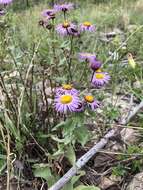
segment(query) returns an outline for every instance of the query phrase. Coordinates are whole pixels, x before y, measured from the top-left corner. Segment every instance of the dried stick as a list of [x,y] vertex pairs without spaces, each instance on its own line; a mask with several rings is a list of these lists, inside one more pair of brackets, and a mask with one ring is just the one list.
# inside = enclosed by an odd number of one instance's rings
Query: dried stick
[[[111,129],[99,142],[95,145],[86,153],[79,159],[77,161],[73,167],[59,180],[51,187],[50,186],[49,190],[60,190],[73,176],[77,174],[77,171],[83,167],[93,156],[107,144],[110,138],[114,137],[116,133],[117,133],[120,128],[116,128],[118,127]],[[135,107],[133,111],[129,114],[128,118],[121,120],[121,124],[124,125],[126,125],[131,119],[143,106],[143,100],[139,105]]]
[[131,111],[127,118],[124,119],[119,123],[123,125],[128,123],[136,114],[142,107],[143,109],[143,101],[141,101],[141,103],[134,108],[133,111]]

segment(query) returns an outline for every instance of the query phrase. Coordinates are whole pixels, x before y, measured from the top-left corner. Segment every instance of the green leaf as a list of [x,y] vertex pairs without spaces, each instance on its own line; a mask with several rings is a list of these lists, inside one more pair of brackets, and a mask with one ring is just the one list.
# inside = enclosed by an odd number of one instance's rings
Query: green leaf
[[64,153],[64,144],[58,143],[58,150],[53,152],[55,153],[51,156],[53,157],[56,157],[60,155],[63,155]]
[[73,186],[72,186],[71,182],[69,182],[61,189],[64,190],[73,190]]
[[60,139],[56,136],[52,135],[50,135],[51,139],[55,141],[60,143],[64,143],[65,139]]
[[81,185],[73,189],[76,190],[101,190],[97,187],[93,186],[87,186]]
[[73,190],[74,189],[73,185],[78,181],[81,176],[85,175],[85,172],[83,171],[79,171],[79,175],[73,176],[70,182],[69,182],[61,189],[64,190]]
[[73,186],[77,181],[78,181],[80,177],[85,175],[86,174],[85,171],[78,171],[79,174],[75,176],[72,177],[71,182]]
[[83,147],[88,140],[89,138],[89,132],[87,128],[83,125],[84,126],[78,127],[74,130],[75,139],[76,138],[79,143],[81,143],[81,144]]
[[60,47],[63,48],[69,47],[70,43],[70,41],[66,40],[68,41],[64,41],[61,45]]
[[6,160],[2,159],[0,159],[0,176],[6,167],[8,165],[6,164]]
[[56,82],[61,83],[65,83],[67,79],[65,78],[67,77],[63,76],[61,77],[55,77],[57,78],[53,77],[53,78]]
[[7,130],[10,130],[11,134],[12,133],[16,140],[20,141],[21,140],[20,137],[19,131],[17,129],[10,118],[9,118],[7,114],[5,114],[5,119],[6,123],[5,127],[9,129]]
[[34,171],[34,176],[37,177],[39,177],[45,179],[48,183],[49,186],[52,186],[55,182],[55,178],[51,173],[51,172],[50,168],[48,164],[42,164],[44,163],[40,164],[37,164],[33,165],[34,170],[33,173]]
[[68,122],[68,120],[64,121],[63,121],[56,125],[52,130],[52,131],[56,131],[57,129],[65,126]]
[[68,119],[66,124],[63,128],[63,134],[64,138],[66,136],[71,136],[72,135],[75,128],[75,126],[72,119]]
[[71,164],[74,165],[76,160],[75,152],[72,145],[69,145],[67,148],[66,153],[65,151],[65,155],[68,159]]

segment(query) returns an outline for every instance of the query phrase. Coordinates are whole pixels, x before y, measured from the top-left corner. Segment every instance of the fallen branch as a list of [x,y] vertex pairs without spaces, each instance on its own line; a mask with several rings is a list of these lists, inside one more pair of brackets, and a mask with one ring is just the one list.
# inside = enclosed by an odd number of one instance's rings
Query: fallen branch
[[143,101],[141,101],[141,103],[134,108],[133,111],[130,112],[127,118],[123,119],[120,123],[120,124],[124,125],[128,123],[136,114],[142,107],[143,109]]
[[[86,153],[79,159],[77,161],[73,167],[59,180],[51,187],[50,186],[49,190],[60,190],[73,176],[77,174],[77,171],[83,167],[93,156],[107,144],[110,138],[114,137],[117,132],[118,132],[120,128],[116,128],[118,127],[111,129],[99,142],[95,145]],[[121,124],[124,125],[126,125],[136,114],[143,106],[143,100],[139,105],[135,107],[133,111],[128,115],[128,118],[124,119],[124,117],[121,121]]]

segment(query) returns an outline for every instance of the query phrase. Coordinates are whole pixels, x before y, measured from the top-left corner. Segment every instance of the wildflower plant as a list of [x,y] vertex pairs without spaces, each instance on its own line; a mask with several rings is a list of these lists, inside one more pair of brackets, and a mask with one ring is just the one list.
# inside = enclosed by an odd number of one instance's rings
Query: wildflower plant
[[[85,126],[86,114],[90,114],[91,112],[96,113],[97,109],[102,109],[102,104],[96,97],[96,95],[98,88],[102,88],[104,86],[109,82],[110,78],[109,73],[101,71],[102,65],[101,61],[97,57],[96,53],[88,52],[89,53],[78,51],[79,47],[79,43],[82,39],[85,33],[89,33],[96,34],[96,29],[95,25],[90,22],[86,21],[82,23],[73,21],[69,15],[73,12],[75,6],[71,3],[66,3],[64,4],[57,4],[52,7],[52,9],[47,9],[42,12],[42,16],[48,20],[45,22],[52,24],[53,28],[52,30],[47,28],[50,34],[54,37],[52,45],[53,49],[53,55],[56,59],[52,59],[56,62],[52,69],[52,75],[54,75],[51,80],[56,80],[52,86],[53,90],[52,99],[53,102],[51,106],[58,122],[60,122],[54,127],[54,131],[58,131],[60,138],[64,138],[64,142],[69,146],[74,147],[77,142],[83,145],[87,142],[89,137],[90,137],[90,133]],[[84,85],[84,90],[81,84],[86,71],[88,73],[86,77]],[[52,17],[54,12],[54,22],[51,21],[50,14]],[[80,71],[79,67],[80,65],[84,65]],[[62,80],[57,80],[58,78],[62,78]],[[62,64],[59,63],[63,60]],[[64,150],[58,150],[59,152]],[[59,19],[60,15],[62,17]],[[60,47],[59,51],[57,49]],[[56,45],[59,44],[59,47]]]
[[[109,73],[100,70],[103,69],[104,70],[102,62],[97,58],[96,52],[81,52],[80,43],[83,39],[85,33],[93,34],[96,33],[96,26],[90,22],[86,21],[82,23],[73,21],[69,15],[73,13],[75,6],[71,3],[66,3],[64,4],[58,4],[54,5],[51,9],[46,9],[42,12],[43,22],[41,22],[43,27],[49,34],[52,39],[52,49],[51,56],[55,58],[53,58],[53,67],[49,66],[52,72],[52,76],[49,76],[51,81],[52,92],[52,103],[50,104],[50,108],[54,114],[56,118],[54,118],[55,122],[55,126],[52,130],[57,132],[57,138],[63,138],[63,142],[67,144],[65,147],[70,145],[73,149],[77,142],[83,145],[90,139],[90,131],[85,127],[85,123],[87,115],[92,113],[96,114],[97,109],[102,109],[102,103],[96,97],[96,95],[98,88],[102,88],[104,86],[109,82],[110,78]],[[64,150],[62,148],[61,150],[57,150],[59,154]],[[84,87],[81,85],[84,77]],[[48,25],[52,25],[52,29],[47,27]],[[47,103],[48,108],[50,103]],[[61,65],[61,60],[63,61]]]
[[[122,107],[125,108],[127,103],[134,101],[137,102],[143,98],[142,77],[143,70],[137,55],[142,56],[142,46],[139,46],[141,38],[140,32],[137,39],[133,37],[139,30],[127,35],[121,32],[115,36],[116,32],[104,34],[106,29],[110,30],[114,24],[118,27],[117,20],[121,18],[113,18],[117,21],[111,23],[108,29],[108,23],[113,15],[110,14],[111,7],[116,13],[116,5],[110,5],[108,9],[104,9],[104,4],[100,6],[100,11],[96,14],[94,18],[89,16],[95,12],[87,13],[90,11],[92,3],[88,6],[84,6],[85,14],[81,18],[82,12],[79,13],[79,6],[72,3],[61,3],[51,6],[43,8],[43,4],[32,7],[32,0],[30,2],[30,9],[23,11],[23,4],[17,14],[17,3],[13,5],[14,0],[0,0],[0,60],[1,64],[0,83],[0,173],[7,177],[7,186],[9,186],[9,180],[15,175],[20,183],[26,177],[28,184],[33,184],[33,180],[41,184],[35,189],[47,189],[75,163],[76,159],[95,143],[106,133],[107,127],[111,127],[117,124],[122,113]],[[74,179],[86,174],[78,173],[80,174],[70,181],[64,189],[75,189],[78,183],[73,184]],[[139,122],[142,122],[142,114],[138,114]],[[103,10],[109,14],[100,14]],[[132,109],[128,107],[125,112]],[[138,120],[135,118],[132,124]],[[128,101],[132,92],[131,100]],[[126,101],[125,106],[123,98]],[[36,187],[28,187],[32,189]]]
[[[84,41],[84,36],[94,35],[96,32],[96,28],[95,24],[88,21],[83,22],[72,20],[70,15],[74,12],[75,5],[69,2],[64,4],[57,4],[50,8],[44,10],[39,13],[40,20],[37,27],[40,32],[40,36],[36,42],[33,40],[32,47],[27,54],[26,45],[22,42],[22,46],[14,51],[12,46],[14,39],[10,39],[8,44],[8,49],[4,48],[5,42],[5,37],[1,48],[6,56],[4,57],[0,56],[2,62],[5,62],[7,57],[10,61],[10,63],[16,70],[13,77],[5,85],[5,75],[0,73],[1,82],[0,87],[7,100],[2,102],[2,107],[6,108],[1,114],[2,124],[6,119],[8,128],[7,126],[6,131],[15,141],[13,146],[18,154],[17,156],[20,160],[25,154],[29,156],[31,160],[36,158],[40,154],[44,157],[45,161],[49,161],[48,171],[57,175],[62,173],[58,171],[58,167],[53,164],[60,159],[66,157],[72,166],[75,162],[76,158],[74,150],[77,144],[83,147],[90,139],[91,135],[90,130],[86,126],[86,122],[89,118],[96,120],[97,110],[102,109],[102,103],[97,99],[100,95],[100,90],[110,82],[110,75],[105,71],[104,66],[98,57],[96,52],[88,52],[84,45],[81,45],[81,41]],[[39,175],[37,168],[33,170],[36,177]],[[7,5],[13,1],[0,1]],[[14,27],[8,31],[10,36]],[[33,149],[36,149],[37,153],[33,154]],[[0,14],[3,15],[3,10]],[[27,64],[22,65],[23,62]],[[32,148],[30,146],[36,146]],[[17,75],[19,80],[17,80]]]

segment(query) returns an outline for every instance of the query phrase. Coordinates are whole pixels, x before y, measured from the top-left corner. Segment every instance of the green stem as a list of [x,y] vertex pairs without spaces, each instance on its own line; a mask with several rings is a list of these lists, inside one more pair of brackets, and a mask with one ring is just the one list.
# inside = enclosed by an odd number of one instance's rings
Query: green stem
[[68,69],[69,76],[68,77],[68,82],[71,81],[72,83],[72,77],[71,66],[72,60],[73,46],[73,36],[71,36],[70,41],[70,49],[69,56]]

